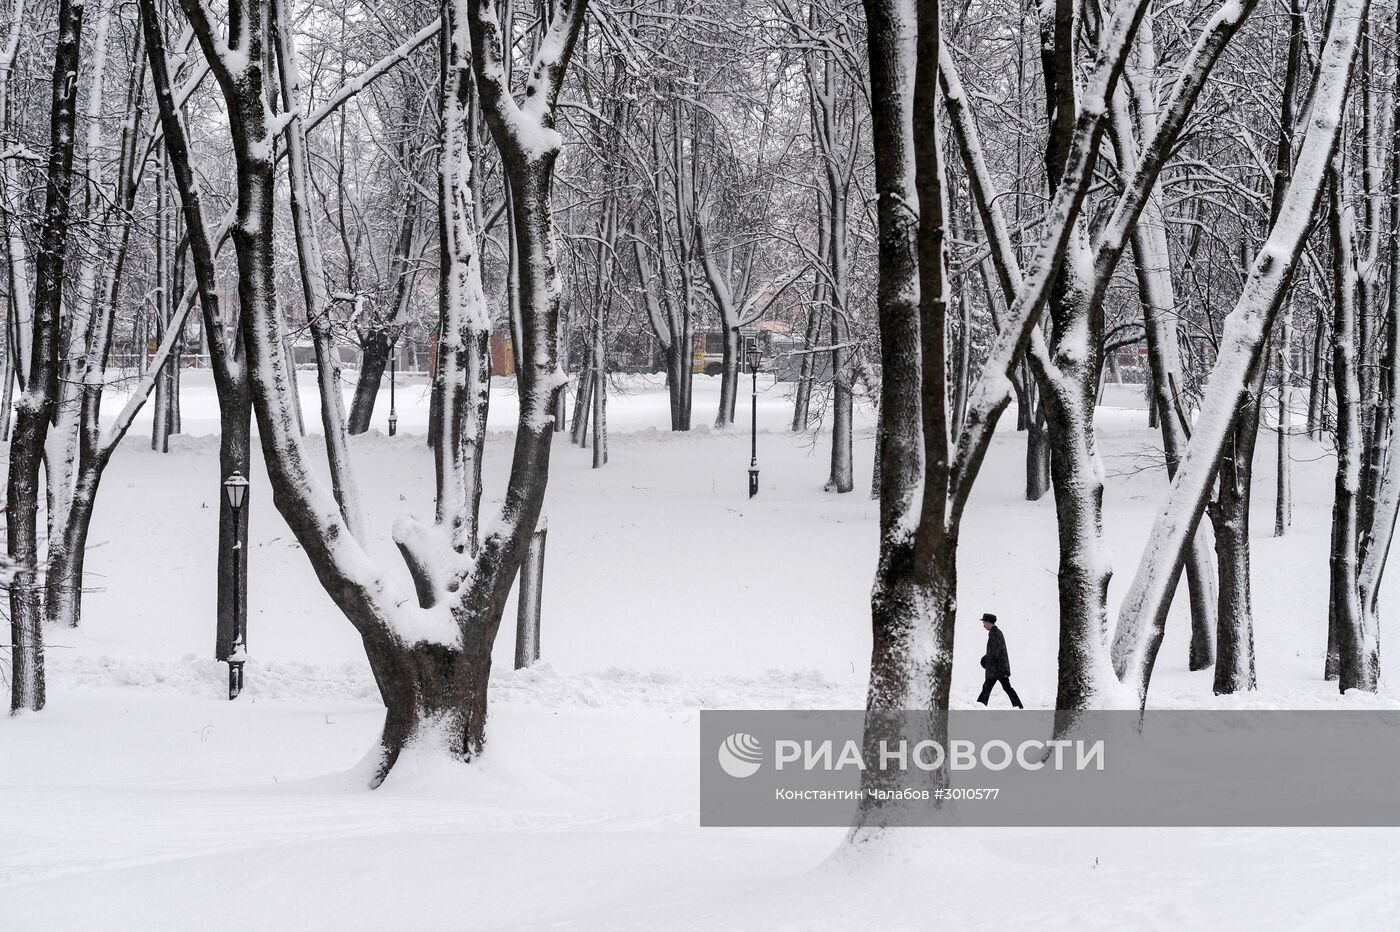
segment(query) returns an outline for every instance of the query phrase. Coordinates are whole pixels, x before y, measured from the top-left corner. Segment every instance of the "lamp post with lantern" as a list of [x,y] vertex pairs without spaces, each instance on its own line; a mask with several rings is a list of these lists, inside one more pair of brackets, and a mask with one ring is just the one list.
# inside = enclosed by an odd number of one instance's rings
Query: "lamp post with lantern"
[[[232,634],[232,646],[229,656],[229,700],[236,699],[243,689],[243,668],[246,657],[246,622],[242,601],[243,577],[243,563],[242,540],[236,540],[234,544],[234,562],[233,611],[234,626]],[[234,528],[241,527],[241,514],[246,501],[249,483],[236,469],[223,481],[223,490],[233,514]]]

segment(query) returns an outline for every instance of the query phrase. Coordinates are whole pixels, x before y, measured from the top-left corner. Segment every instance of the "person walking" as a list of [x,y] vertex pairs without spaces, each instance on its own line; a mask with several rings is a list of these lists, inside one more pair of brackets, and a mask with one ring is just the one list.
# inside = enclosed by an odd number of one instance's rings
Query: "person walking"
[[997,618],[995,614],[986,613],[982,615],[983,628],[989,633],[986,651],[980,662],[985,672],[984,684],[977,701],[986,707],[994,685],[999,683],[1009,698],[1014,708],[1021,709],[1023,705],[1009,680],[1010,672],[1009,657],[1004,636],[996,626]]

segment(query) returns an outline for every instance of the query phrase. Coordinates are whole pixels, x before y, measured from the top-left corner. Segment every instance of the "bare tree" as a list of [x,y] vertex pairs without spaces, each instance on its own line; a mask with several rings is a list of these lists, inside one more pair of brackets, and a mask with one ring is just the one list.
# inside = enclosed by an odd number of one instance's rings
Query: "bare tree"
[[1113,667],[1122,681],[1134,689],[1144,704],[1172,593],[1219,469],[1223,452],[1234,429],[1237,411],[1254,382],[1270,329],[1298,264],[1337,144],[1349,80],[1367,4],[1366,0],[1337,0],[1317,65],[1302,141],[1278,217],[1252,263],[1245,286],[1227,325],[1193,433],[1120,610],[1112,645]]
[[50,424],[58,397],[60,321],[66,263],[68,259],[78,83],[73,77],[78,73],[84,6],[81,0],[59,0],[50,110],[50,148],[45,174],[45,203],[35,267],[31,350],[11,441],[6,500],[7,553],[16,570],[10,584],[11,660],[11,711],[40,710],[45,706],[45,686],[38,538],[39,475]]
[[[940,46],[937,3],[915,5],[907,0],[866,0],[880,236],[881,439],[880,551],[872,597],[873,641],[866,741],[878,740],[881,713],[905,709],[947,710],[956,606],[956,550],[962,515],[1000,414],[1010,400],[1010,380],[1030,340],[1065,256],[1092,177],[1111,98],[1146,3],[1120,3],[1100,33],[1100,50],[1073,123],[1054,196],[1047,209],[1045,231],[969,399],[965,425],[956,438],[949,438],[944,335],[947,295],[944,247],[945,221],[940,138],[936,109]],[[882,824],[881,802],[868,793],[851,838],[859,842]],[[866,771],[867,789],[883,778],[875,771]]]
[[[559,303],[551,223],[550,182],[561,139],[554,129],[555,107],[587,3],[558,2],[529,69],[522,103],[505,82],[504,60],[509,53],[496,5],[479,0],[454,0],[444,5],[442,137],[440,145],[441,314],[439,441],[436,447],[437,512],[431,524],[402,517],[393,535],[415,580],[416,598],[400,593],[352,535],[337,503],[311,472],[303,439],[297,430],[282,344],[285,328],[277,302],[272,241],[274,197],[273,132],[264,103],[267,7],[259,0],[233,5],[225,38],[197,0],[182,2],[229,109],[239,188],[235,241],[239,262],[240,320],[259,431],[277,506],[306,552],[327,592],[360,634],[388,711],[378,753],[371,755],[371,784],[379,785],[407,746],[468,761],[483,751],[491,651],[509,589],[525,555],[543,502],[548,470],[554,396],[563,383],[556,356]],[[490,321],[481,284],[465,123],[474,86],[510,182],[520,263],[520,416],[510,477],[498,518],[483,534],[480,521],[480,459],[488,394],[487,357]]]

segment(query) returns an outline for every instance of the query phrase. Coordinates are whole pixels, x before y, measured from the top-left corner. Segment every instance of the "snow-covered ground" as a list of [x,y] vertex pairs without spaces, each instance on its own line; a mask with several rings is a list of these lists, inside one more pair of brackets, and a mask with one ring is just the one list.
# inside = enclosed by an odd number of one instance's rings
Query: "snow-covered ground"
[[[0,929],[566,928],[571,929],[1063,928],[1400,929],[1400,830],[1223,830],[909,829],[895,852],[836,859],[841,830],[698,828],[698,710],[706,708],[861,708],[869,647],[868,595],[875,554],[875,507],[868,495],[873,439],[868,410],[858,423],[856,493],[824,494],[828,437],[790,436],[786,387],[760,382],[760,496],[746,498],[748,394],[740,397],[742,430],[668,433],[664,389],[639,378],[609,400],[611,462],[601,471],[560,435],[552,464],[541,667],[512,674],[509,630],[497,646],[489,752],[479,766],[401,770],[374,793],[346,775],[375,741],[382,711],[356,636],[327,599],[271,503],[264,475],[253,475],[248,688],[239,703],[224,700],[225,668],[211,661],[217,412],[203,372],[185,374],[184,429],[167,456],[149,451],[139,422],[105,476],[93,528],[83,629],[49,632],[49,709],[0,722]],[[1033,708],[1053,704],[1057,637],[1054,502],[1022,500],[1024,436],[1003,428],[980,479],[962,532],[955,706],[970,706],[981,683],[982,610],[1001,616],[1022,697]],[[1396,692],[1343,697],[1321,680],[1332,460],[1320,446],[1295,438],[1295,523],[1288,538],[1272,538],[1272,442],[1261,440],[1255,503],[1255,599],[1260,690],[1229,705],[1281,708],[1400,707]],[[1132,390],[1113,390],[1099,417],[1107,471],[1106,530],[1117,567],[1110,598],[1122,594],[1164,484],[1155,437]],[[431,511],[432,464],[423,443],[427,394],[421,382],[398,387],[399,437],[370,434],[352,442],[377,556],[402,571],[387,531],[399,511]],[[1153,679],[1154,706],[1215,706],[1210,673],[1186,671],[1185,615],[1175,609]],[[487,482],[503,484],[515,406],[508,382],[496,384]],[[719,380],[696,377],[695,424],[712,420]],[[1393,572],[1381,598],[1383,620],[1400,613]],[[375,415],[383,429],[387,392]]]

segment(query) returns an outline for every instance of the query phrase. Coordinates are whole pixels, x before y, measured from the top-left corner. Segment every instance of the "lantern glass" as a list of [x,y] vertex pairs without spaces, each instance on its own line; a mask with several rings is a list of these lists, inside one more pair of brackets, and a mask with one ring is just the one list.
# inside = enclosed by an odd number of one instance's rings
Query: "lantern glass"
[[242,508],[245,500],[249,483],[239,472],[235,471],[223,482],[225,494],[231,508],[236,511]]

